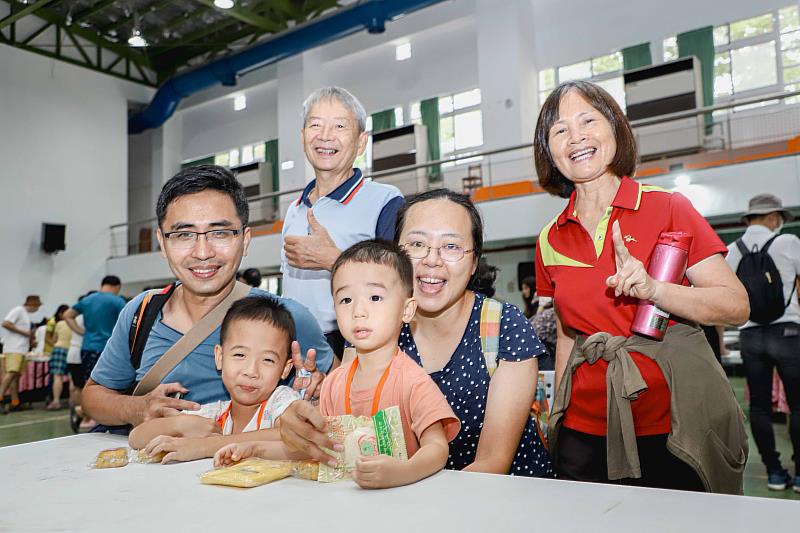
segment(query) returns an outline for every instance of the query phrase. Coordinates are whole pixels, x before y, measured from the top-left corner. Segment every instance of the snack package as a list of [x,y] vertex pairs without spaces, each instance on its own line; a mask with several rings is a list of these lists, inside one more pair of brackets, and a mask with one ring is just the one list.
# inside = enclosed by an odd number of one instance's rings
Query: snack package
[[330,426],[329,437],[343,443],[344,449],[341,453],[328,449],[324,450],[337,459],[338,463],[336,467],[331,467],[326,464],[319,464],[318,482],[331,482],[351,479],[351,473],[355,466],[355,461],[360,455],[373,456],[381,454],[391,456],[397,459],[404,460],[408,459],[402,426],[400,411],[398,406],[393,406],[376,413],[372,418],[346,415],[327,417]]
[[160,464],[163,459],[168,453],[163,451],[153,456],[149,456],[143,448],[139,450],[131,450],[129,458],[129,462],[133,463],[148,464]]
[[232,466],[204,472],[200,477],[202,483],[206,484],[248,488],[255,487],[288,477],[292,474],[295,466],[293,461],[277,461],[255,458],[250,458]]
[[119,448],[107,449],[98,453],[94,463],[90,466],[97,469],[117,468],[126,466],[129,462],[128,455],[128,448],[124,447]]
[[293,467],[292,476],[301,479],[317,481],[319,474],[319,464],[317,461],[293,461]]

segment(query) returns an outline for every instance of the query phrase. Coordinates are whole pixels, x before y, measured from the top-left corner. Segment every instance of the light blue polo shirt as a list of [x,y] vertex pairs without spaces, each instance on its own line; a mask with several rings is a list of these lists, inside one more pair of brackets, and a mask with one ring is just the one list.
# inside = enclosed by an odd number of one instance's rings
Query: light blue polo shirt
[[[404,201],[402,194],[396,187],[368,180],[363,177],[360,169],[354,169],[353,175],[328,195],[317,200],[313,207],[314,217],[327,231],[338,248],[342,251],[356,243],[376,237],[391,240],[394,236],[397,213]],[[282,249],[281,262],[283,296],[297,301],[306,306],[316,318],[323,332],[329,333],[338,329],[334,310],[330,284],[330,271],[298,269],[289,265]],[[312,206],[308,196],[315,186],[316,180],[312,180],[306,187],[299,199],[290,205],[284,220],[282,235],[309,235],[307,213]]]
[[[164,324],[161,312],[154,323],[143,352],[140,368],[136,370],[132,367],[129,346],[129,329],[137,309],[146,293],[142,293],[129,302],[120,314],[109,340],[91,375],[93,381],[109,389],[125,391],[135,385],[165,352],[182,337],[181,333]],[[214,346],[220,342],[220,327],[191,352],[163,379],[162,383],[180,382],[189,391],[185,399],[202,404],[229,399],[214,361]],[[294,301],[276,296],[262,290],[253,288],[249,294],[275,298],[289,310],[295,322],[297,337],[303,355],[312,347],[317,353],[317,369],[328,372],[332,363],[332,352],[314,318],[306,308]]]

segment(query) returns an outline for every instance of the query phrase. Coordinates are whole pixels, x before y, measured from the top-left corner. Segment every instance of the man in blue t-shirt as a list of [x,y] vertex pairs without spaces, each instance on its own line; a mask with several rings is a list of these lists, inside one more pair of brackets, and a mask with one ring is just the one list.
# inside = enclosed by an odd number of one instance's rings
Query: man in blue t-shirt
[[[141,397],[127,394],[170,348],[231,293],[235,285],[235,275],[250,243],[249,209],[243,188],[230,171],[216,165],[201,165],[184,169],[165,183],[156,206],[158,224],[157,235],[161,252],[179,282],[159,312],[147,337],[139,367],[135,369],[130,358],[129,333],[136,311],[145,296],[141,293],[130,301],[119,316],[110,338],[83,391],[83,409],[98,422],[107,426],[134,425],[153,418],[173,415],[182,410],[197,410],[200,404],[229,399],[214,361],[214,346],[219,343],[220,330],[219,326],[161,379],[161,385]],[[306,388],[306,398],[317,395],[324,373],[330,369],[333,355],[315,319],[305,306],[254,288],[250,293],[278,299],[291,313],[296,325],[298,346],[293,346],[294,366],[312,373],[311,379],[295,380],[295,388]],[[248,438],[259,438],[258,432],[243,434]],[[173,439],[171,446],[180,447],[180,439]],[[172,397],[179,392],[184,398]],[[304,362],[299,354],[307,354]]]
[[[64,318],[68,326],[77,334],[83,336],[81,351],[81,361],[84,377],[87,381],[111,335],[115,324],[120,313],[125,306],[126,302],[119,294],[121,287],[121,281],[119,277],[112,275],[103,277],[99,291],[93,293],[82,299],[65,312]],[[74,320],[81,314],[84,318],[82,327]]]

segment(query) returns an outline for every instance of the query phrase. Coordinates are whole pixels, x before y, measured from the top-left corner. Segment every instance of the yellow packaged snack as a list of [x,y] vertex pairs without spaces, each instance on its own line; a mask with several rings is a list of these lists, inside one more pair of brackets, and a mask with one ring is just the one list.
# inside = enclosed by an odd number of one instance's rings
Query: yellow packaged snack
[[206,472],[200,476],[202,483],[207,484],[249,488],[258,486],[288,477],[293,474],[294,462],[290,461],[276,461],[263,459],[251,458],[232,466]]
[[149,456],[143,448],[139,450],[134,450],[132,458],[129,460],[132,462],[144,464],[156,464],[160,463],[167,454],[167,452],[163,451],[153,456]]
[[315,461],[293,461],[293,471],[292,476],[301,479],[317,481],[319,473],[319,463]]
[[329,437],[336,441],[343,443],[344,449],[341,453],[328,449],[324,450],[337,459],[338,463],[336,467],[331,467],[326,464],[319,464],[318,482],[331,482],[351,479],[351,473],[355,466],[356,459],[361,455],[372,456],[380,454],[391,456],[401,460],[408,460],[402,425],[400,411],[398,406],[393,406],[377,412],[373,417],[358,417],[350,415],[327,417],[330,426]]
[[109,449],[99,452],[92,466],[97,469],[116,468],[123,467],[128,464],[128,449],[124,447],[120,448]]

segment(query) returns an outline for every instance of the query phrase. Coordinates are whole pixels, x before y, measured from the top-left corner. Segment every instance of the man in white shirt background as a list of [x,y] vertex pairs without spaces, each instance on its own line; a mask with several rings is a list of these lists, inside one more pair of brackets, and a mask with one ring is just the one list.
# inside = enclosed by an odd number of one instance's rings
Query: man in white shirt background
[[[751,294],[751,320],[740,328],[740,348],[750,395],[750,419],[752,432],[768,475],[768,489],[781,490],[793,485],[795,492],[800,492],[800,306],[798,302],[797,291],[800,272],[800,238],[791,234],[780,234],[783,224],[791,220],[793,215],[783,208],[780,198],[770,194],[760,194],[750,199],[748,209],[743,218],[748,227],[740,240],[748,253],[757,252],[768,246],[766,252],[780,275],[783,290],[782,299],[783,313],[767,323],[753,321],[756,307],[752,302],[764,296]],[[781,464],[772,426],[772,386],[774,368],[783,382],[790,411],[790,436],[794,450],[795,476],[793,483],[790,474]],[[735,242],[728,246],[727,261],[735,272],[740,266],[743,256],[739,245]],[[752,288],[743,280],[749,294]],[[781,313],[779,308],[772,315]]]
[[[25,356],[36,344],[32,327],[31,314],[36,313],[42,305],[39,295],[28,295],[23,305],[15,307],[9,312],[2,323],[5,333],[3,340],[3,345],[5,364],[5,372],[0,383],[0,399],[2,399],[2,408],[0,414],[8,414],[10,408],[16,408],[20,404],[18,389],[19,378],[25,367]],[[11,395],[11,407],[7,402],[5,394],[10,391]]]

